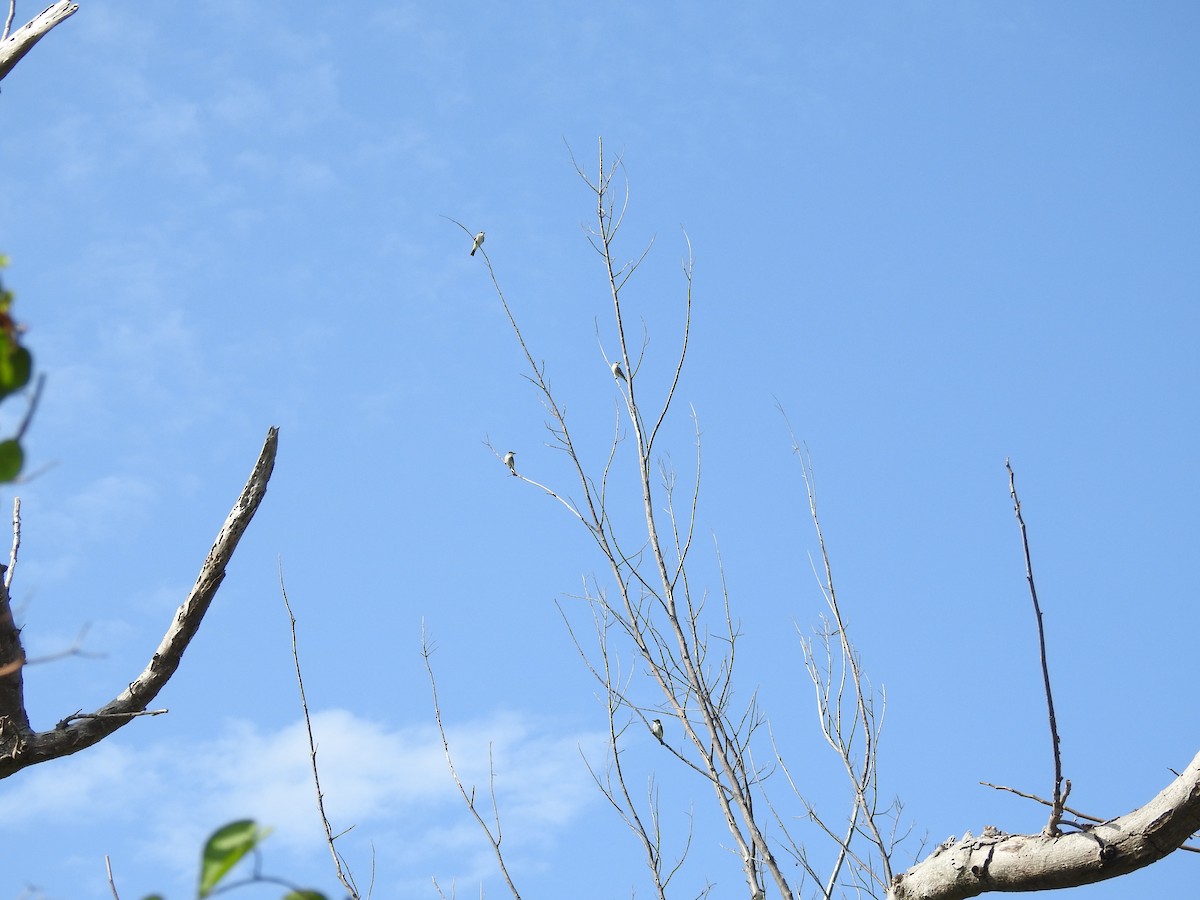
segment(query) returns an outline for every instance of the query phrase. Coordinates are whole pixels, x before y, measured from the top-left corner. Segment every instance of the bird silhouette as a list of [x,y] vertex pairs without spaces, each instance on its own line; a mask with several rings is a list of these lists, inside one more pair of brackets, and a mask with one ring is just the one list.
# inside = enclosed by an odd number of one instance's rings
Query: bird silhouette
[[473,238],[473,245],[469,255],[473,257],[478,249],[480,248],[484,241],[485,237],[485,233],[481,231]]

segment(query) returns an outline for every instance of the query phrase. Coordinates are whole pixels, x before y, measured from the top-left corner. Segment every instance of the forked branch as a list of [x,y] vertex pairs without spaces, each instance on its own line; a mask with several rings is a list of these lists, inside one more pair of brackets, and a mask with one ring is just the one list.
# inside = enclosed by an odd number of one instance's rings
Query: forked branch
[[[591,179],[577,163],[576,169],[595,197],[596,222],[587,237],[600,257],[606,279],[618,346],[612,371],[630,430],[640,494],[639,512],[645,523],[630,541],[617,534],[607,506],[608,473],[621,438],[618,428],[599,482],[588,475],[565,422],[562,408],[529,347],[485,257],[493,283],[530,369],[526,376],[539,390],[557,446],[569,456],[583,496],[571,509],[585,525],[608,565],[615,588],[611,599],[602,592],[588,598],[602,632],[601,664],[588,666],[606,687],[610,724],[610,757],[619,761],[626,726],[617,727],[618,712],[645,723],[656,712],[676,736],[667,749],[706,778],[727,827],[751,897],[763,895],[764,879],[774,881],[781,896],[794,897],[755,813],[754,798],[763,775],[750,764],[749,738],[761,721],[753,697],[742,715],[729,710],[734,649],[740,634],[727,603],[720,635],[709,635],[704,593],[694,594],[685,566],[694,531],[696,495],[691,498],[686,526],[678,521],[672,496],[674,475],[664,469],[663,477],[669,525],[660,525],[662,500],[656,480],[655,439],[675,399],[688,349],[692,303],[692,265],[690,244],[684,263],[686,290],[683,313],[683,340],[670,379],[652,415],[642,415],[651,382],[638,379],[641,357],[629,343],[622,292],[650,249],[621,266],[614,257],[614,243],[628,205],[628,179],[623,194],[613,180],[623,167],[606,159],[600,143],[598,173]],[[611,627],[623,634],[659,699],[653,706],[638,705],[629,698],[625,685],[613,681],[611,649],[604,642]],[[652,825],[634,826],[646,848],[660,892],[667,877],[658,858],[658,824],[651,811]],[[610,769],[618,775],[607,794],[629,820],[633,795],[621,785],[620,767]],[[637,549],[631,553],[622,549],[622,543]]]
[[[814,571],[831,615],[819,636],[823,659],[819,658],[812,640],[803,641],[806,666],[815,689],[819,720],[823,736],[840,761],[853,791],[852,804],[843,832],[838,835],[806,800],[810,819],[838,845],[832,867],[824,881],[822,897],[831,898],[847,862],[857,869],[852,874],[853,881],[867,891],[884,890],[892,879],[891,864],[898,804],[880,808],[877,773],[878,741],[886,708],[886,699],[880,696],[881,710],[876,714],[874,693],[862,669],[859,656],[850,641],[833,580],[832,566],[818,515],[815,480],[811,458],[792,433],[793,452],[799,457],[820,559],[814,562]],[[865,838],[866,850],[851,849],[857,838]],[[893,828],[881,828],[886,817],[893,817]]]
[[114,699],[92,713],[71,715],[46,732],[32,731],[24,702],[22,670],[25,657],[13,618],[8,588],[0,584],[0,671],[7,673],[0,677],[0,779],[29,766],[80,751],[103,739],[136,717],[141,717],[177,669],[186,648],[195,635],[224,578],[226,568],[240,540],[263,499],[274,467],[279,430],[271,427],[254,469],[214,542],[194,584],[145,669]]
[[422,655],[430,681],[434,707],[435,720],[440,735],[447,764],[453,780],[469,811],[484,833],[495,854],[500,872],[514,900],[520,900],[520,894],[507,868],[501,848],[503,836],[495,793],[495,774],[489,747],[489,790],[494,824],[490,825],[479,811],[473,785],[469,791],[460,778],[452,756],[442,717],[431,659],[433,648],[426,637],[422,622]]

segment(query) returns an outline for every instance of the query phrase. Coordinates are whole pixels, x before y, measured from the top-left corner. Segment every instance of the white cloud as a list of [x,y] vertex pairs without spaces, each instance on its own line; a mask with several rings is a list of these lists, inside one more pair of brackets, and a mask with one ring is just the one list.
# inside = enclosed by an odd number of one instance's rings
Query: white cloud
[[109,809],[140,805],[153,787],[157,765],[147,765],[148,758],[155,755],[156,751],[139,754],[113,741],[109,741],[67,759],[39,766],[25,774],[13,777],[0,794],[6,809],[21,810],[20,820],[0,820],[0,828],[9,831],[25,823],[50,821],[67,826],[89,815],[92,805]]
[[[323,837],[317,816],[304,724],[301,720],[270,731],[247,721],[232,721],[208,742],[135,747],[116,738],[68,759],[29,769],[0,790],[0,805],[23,811],[19,821],[0,822],[0,833],[19,828],[30,834],[78,826],[103,808],[107,829],[136,836],[144,863],[184,872],[193,870],[198,849],[211,830],[233,819],[252,818],[273,830],[267,849],[272,865],[287,870],[293,860],[321,857]],[[424,880],[436,872],[447,879],[478,880],[493,869],[490,852],[449,776],[440,738],[432,725],[394,727],[337,708],[313,715],[325,807],[336,833],[354,825],[356,838],[388,849],[389,878]],[[488,756],[490,744],[506,850],[518,858],[536,856],[597,796],[579,758],[579,745],[597,745],[600,735],[554,732],[550,721],[510,711],[454,727],[448,737],[467,790],[474,788],[483,814],[490,822]]]

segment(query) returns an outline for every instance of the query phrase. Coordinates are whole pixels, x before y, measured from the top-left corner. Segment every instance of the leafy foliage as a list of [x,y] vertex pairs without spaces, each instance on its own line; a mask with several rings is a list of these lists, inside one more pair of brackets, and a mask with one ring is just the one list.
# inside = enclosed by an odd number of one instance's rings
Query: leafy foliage
[[[268,879],[255,872],[253,876],[238,883],[221,883],[242,859],[257,849],[271,832],[270,828],[261,828],[252,820],[237,820],[221,827],[210,836],[202,851],[197,898],[206,898],[218,893],[251,883],[279,880],[272,878]],[[328,900],[327,896],[316,891],[292,887],[281,900]],[[148,895],[144,900],[165,900],[161,894]]]
[[[25,329],[13,319],[11,310],[15,295],[0,284],[0,400],[9,395],[24,388],[29,382],[32,371],[32,358],[30,353],[20,342],[20,337]],[[8,265],[8,258],[0,254],[0,270]]]
[[[25,328],[12,317],[12,307],[15,294],[0,284],[0,401],[25,388],[30,382],[33,366],[32,354],[19,341]],[[20,441],[28,421],[28,414],[15,436],[0,442],[0,482],[12,482],[20,475],[24,462],[24,454]],[[9,262],[6,256],[0,255],[0,269],[5,268]]]
[[260,830],[253,820],[240,820],[228,824],[217,830],[209,839],[203,851],[198,895],[202,898],[210,896],[218,883],[245,855],[257,847],[269,833],[269,829]]

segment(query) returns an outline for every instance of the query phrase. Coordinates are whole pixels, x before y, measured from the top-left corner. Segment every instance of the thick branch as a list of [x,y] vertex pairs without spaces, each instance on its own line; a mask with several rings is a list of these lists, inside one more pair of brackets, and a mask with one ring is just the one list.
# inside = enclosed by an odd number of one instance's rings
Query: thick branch
[[60,0],[35,17],[27,24],[10,35],[6,35],[0,43],[0,80],[8,75],[12,69],[39,40],[53,28],[72,15],[79,9],[78,4],[64,0]]
[[[29,728],[28,719],[20,693],[20,669],[0,678],[0,698],[6,705],[0,718],[0,779],[30,765],[71,754],[97,743],[143,712],[176,671],[186,648],[197,631],[225,575],[226,568],[239,541],[262,501],[273,469],[277,447],[278,429],[271,427],[258,460],[242,492],[217,536],[191,591],[177,612],[157,650],[142,673],[111,701],[87,717],[70,716],[46,732],[34,732]],[[6,607],[6,595],[0,598],[0,608]]]
[[1074,887],[1122,876],[1154,863],[1180,847],[1200,826],[1200,753],[1183,773],[1146,805],[1124,816],[1078,831],[1051,837],[1044,835],[1008,835],[989,827],[981,837],[967,836],[941,847],[929,857],[895,879],[888,894],[889,900],[961,900],[991,891],[1024,892]]
[[23,669],[26,659],[20,637],[20,630],[16,625],[12,611],[7,578],[0,582],[0,749],[11,734],[28,730],[29,725],[23,699]]

